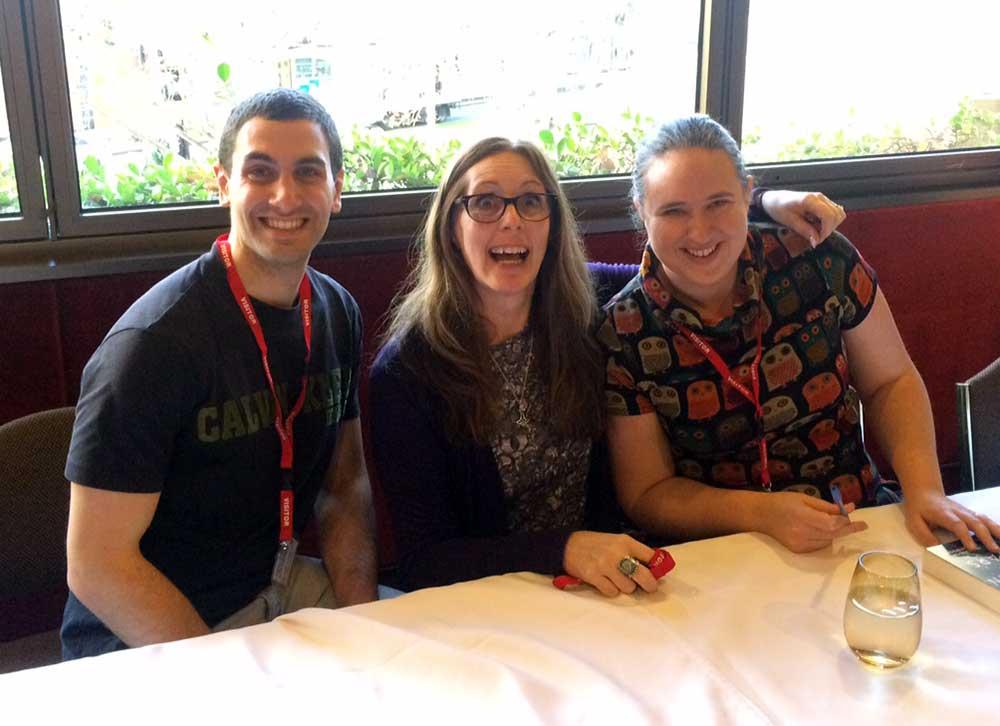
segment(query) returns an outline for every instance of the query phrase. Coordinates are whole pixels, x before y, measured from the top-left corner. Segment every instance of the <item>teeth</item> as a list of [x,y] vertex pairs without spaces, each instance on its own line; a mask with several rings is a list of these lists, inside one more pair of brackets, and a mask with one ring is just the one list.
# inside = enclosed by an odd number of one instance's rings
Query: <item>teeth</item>
[[693,256],[697,257],[702,258],[706,257],[710,255],[715,251],[718,246],[718,244],[713,247],[701,250],[697,250],[687,249],[687,252]]
[[520,254],[526,254],[528,250],[524,247],[498,247],[489,249],[491,254],[509,254],[513,255]]
[[298,228],[305,223],[305,219],[301,218],[288,219],[268,218],[263,218],[264,225],[281,230],[290,230]]

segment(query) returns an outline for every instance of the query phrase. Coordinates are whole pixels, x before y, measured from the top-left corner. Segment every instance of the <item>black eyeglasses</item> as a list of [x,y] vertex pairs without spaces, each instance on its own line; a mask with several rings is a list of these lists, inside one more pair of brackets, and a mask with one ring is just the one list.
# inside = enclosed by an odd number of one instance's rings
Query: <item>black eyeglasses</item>
[[524,221],[541,221],[546,219],[550,216],[556,195],[549,193],[530,192],[513,197],[504,197],[490,193],[467,195],[463,196],[456,200],[455,204],[461,204],[472,219],[478,222],[487,223],[495,222],[501,219],[505,213],[508,206],[513,204],[519,215]]

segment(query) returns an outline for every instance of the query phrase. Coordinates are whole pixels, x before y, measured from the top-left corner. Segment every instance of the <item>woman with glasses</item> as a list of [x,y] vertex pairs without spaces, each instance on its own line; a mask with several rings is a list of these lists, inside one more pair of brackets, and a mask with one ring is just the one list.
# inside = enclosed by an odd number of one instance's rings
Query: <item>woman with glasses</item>
[[[596,318],[595,285],[616,290],[633,275],[613,265],[589,265],[571,211],[547,160],[533,145],[491,137],[474,145],[457,160],[437,192],[425,222],[415,266],[406,291],[394,303],[385,344],[371,371],[372,446],[377,472],[390,507],[399,563],[399,586],[407,590],[521,570],[575,575],[607,595],[657,587],[645,569],[631,580],[617,568],[625,557],[648,562],[654,551],[631,537],[599,530],[621,530],[601,439],[604,423],[604,357],[591,335]],[[843,218],[842,211],[820,195],[775,194],[778,205],[772,213],[800,225],[809,214],[822,219],[822,237]]]

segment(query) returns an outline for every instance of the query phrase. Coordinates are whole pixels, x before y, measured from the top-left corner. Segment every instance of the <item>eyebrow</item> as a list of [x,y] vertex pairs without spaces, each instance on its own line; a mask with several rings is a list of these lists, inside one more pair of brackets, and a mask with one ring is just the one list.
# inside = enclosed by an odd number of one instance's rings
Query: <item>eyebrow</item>
[[[500,182],[493,180],[480,180],[469,187],[468,194],[495,194],[500,195],[501,187]],[[517,189],[516,195],[526,193],[547,193],[545,186],[540,180],[533,179],[524,181]],[[484,188],[489,191],[483,191]],[[473,189],[481,191],[472,191]]]
[[300,159],[295,162],[296,167],[297,166],[307,165],[327,167],[327,162],[323,157],[316,155],[313,156],[305,157]]
[[[277,165],[277,161],[272,157],[264,152],[256,151],[250,151],[244,158],[244,163],[251,162],[264,162],[270,164]],[[323,157],[316,155],[304,157],[295,161],[295,166],[301,166],[305,165],[312,166],[328,166],[326,161]]]
[[248,162],[264,162],[273,164],[277,162],[272,157],[262,152],[252,151],[245,155],[244,160],[244,164]]
[[[689,206],[691,202],[684,200],[670,200],[658,206],[656,210],[665,210],[675,208],[683,208]],[[734,199],[736,195],[727,191],[721,191],[708,196],[705,201],[709,203],[719,200],[726,199]]]

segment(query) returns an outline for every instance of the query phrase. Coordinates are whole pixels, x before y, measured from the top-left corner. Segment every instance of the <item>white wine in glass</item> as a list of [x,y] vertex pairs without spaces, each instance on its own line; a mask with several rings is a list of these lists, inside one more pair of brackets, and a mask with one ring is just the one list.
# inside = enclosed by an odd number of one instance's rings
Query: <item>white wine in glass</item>
[[892,668],[905,664],[915,653],[921,637],[922,621],[920,586],[916,567],[911,561],[899,555],[882,552],[867,552],[859,557],[850,585],[844,612],[844,630],[847,643],[862,661],[881,668]]

